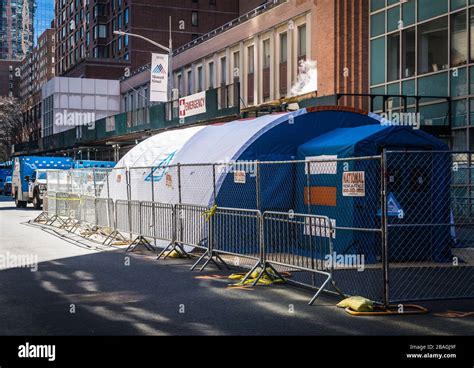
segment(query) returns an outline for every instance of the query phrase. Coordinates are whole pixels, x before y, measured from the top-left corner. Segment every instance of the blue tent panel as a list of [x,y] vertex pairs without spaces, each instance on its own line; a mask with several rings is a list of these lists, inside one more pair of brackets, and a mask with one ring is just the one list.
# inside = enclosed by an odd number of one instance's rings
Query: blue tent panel
[[[322,205],[312,205],[311,210],[313,214],[327,216],[335,221],[337,227],[356,228],[380,228],[381,194],[381,173],[380,160],[364,159],[360,160],[349,160],[343,165],[339,163],[335,174],[311,175],[310,185],[316,187],[336,187],[336,206]],[[380,155],[383,149],[392,150],[404,149],[422,151],[444,151],[449,148],[442,142],[424,132],[407,127],[372,125],[349,128],[339,128],[318,137],[300,146],[298,150],[298,159],[304,159],[326,155],[331,155],[339,158],[366,157]],[[405,165],[403,160],[388,160],[387,165],[388,175],[396,171],[401,179],[401,184],[390,194],[400,202],[400,206],[406,210],[403,218],[389,218],[392,224],[415,224],[422,220],[432,224],[438,221],[449,223],[450,163],[446,160],[438,160],[435,166],[431,161],[410,154],[411,161],[416,161],[416,166]],[[390,261],[423,260],[445,261],[448,257],[450,242],[449,227],[444,227],[444,231],[431,232],[424,228],[397,229],[390,232]],[[344,254],[364,254],[367,262],[375,262],[381,258],[380,234],[363,231],[342,230],[336,232],[336,238],[334,242],[335,251]],[[365,175],[365,197],[347,197],[342,194],[342,180],[344,171],[363,171]],[[413,175],[419,175],[424,174],[428,189],[422,192],[412,186]],[[415,212],[413,204],[421,201],[431,207],[429,219]],[[304,200],[304,187],[297,191],[298,211],[307,211],[307,206]],[[429,193],[436,193],[437,201],[432,203]],[[417,239],[417,244],[406,244],[407,239]],[[297,176],[301,178],[306,176],[305,171],[300,169]],[[417,251],[413,252],[413,246],[417,246]]]

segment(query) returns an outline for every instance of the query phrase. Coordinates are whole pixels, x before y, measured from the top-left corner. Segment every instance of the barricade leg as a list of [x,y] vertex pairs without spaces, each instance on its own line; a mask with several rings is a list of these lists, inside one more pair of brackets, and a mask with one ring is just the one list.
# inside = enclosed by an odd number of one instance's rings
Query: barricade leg
[[[258,275],[255,279],[251,286],[253,287],[257,285],[261,278],[265,275],[273,281],[280,280],[283,282],[286,282],[286,280],[270,263],[259,260],[248,273],[247,273],[242,281],[242,284],[245,284],[246,281],[249,280],[251,275],[260,267],[261,269]],[[272,269],[273,273],[268,272],[268,269]]]
[[32,221],[35,223],[47,223],[49,220],[49,216],[48,212],[44,211],[43,211]]
[[188,252],[186,252],[183,246],[179,243],[175,241],[173,241],[158,254],[157,260],[163,259],[167,259],[170,254],[174,251],[178,252],[179,254],[188,258],[192,258],[191,257]]
[[308,304],[311,306],[312,306],[321,293],[330,281],[332,281],[332,277],[331,274],[327,274],[327,278],[310,301]]
[[217,254],[214,251],[210,250],[211,251],[206,251],[193,265],[189,270],[194,271],[199,264],[205,259],[206,259],[206,261],[200,269],[201,273],[211,262],[220,270],[222,270],[222,268],[218,262],[222,263],[228,271],[230,268],[228,264]]
[[124,242],[127,240],[118,230],[114,229],[106,238],[102,243],[103,245],[112,246],[112,243],[115,241],[120,241]]
[[127,253],[135,251],[140,245],[144,247],[145,249],[149,251],[154,252],[155,250],[151,243],[144,237],[141,235],[140,235],[130,244],[126,251]]

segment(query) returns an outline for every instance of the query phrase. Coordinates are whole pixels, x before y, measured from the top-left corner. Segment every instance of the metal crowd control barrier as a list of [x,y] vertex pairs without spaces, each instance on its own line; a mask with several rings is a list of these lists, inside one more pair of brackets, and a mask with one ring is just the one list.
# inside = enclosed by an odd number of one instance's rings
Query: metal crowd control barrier
[[171,244],[173,242],[174,230],[174,206],[170,204],[166,204],[154,202],[141,202],[140,212],[141,222],[141,234],[145,237],[157,240],[167,241]]
[[34,219],[34,222],[38,223],[42,223],[49,224],[51,218],[53,218],[56,214],[56,193],[54,192],[48,191],[44,193],[43,198],[43,210],[39,216]]
[[260,212],[256,210],[237,209],[214,207],[206,212],[206,219],[209,223],[209,246],[206,252],[198,260],[191,269],[192,271],[203,259],[208,258],[201,268],[201,271],[211,262],[219,268],[218,260],[228,268],[229,268],[224,258],[231,256],[235,257],[234,265],[241,266],[240,258],[252,261],[252,265],[260,263],[260,254],[261,256],[259,231],[260,225]]
[[92,228],[96,226],[96,219],[95,202],[95,198],[90,196],[81,196],[80,217],[80,223],[88,226]]
[[49,221],[49,225],[53,225],[56,221],[60,222],[60,228],[65,228],[74,225],[79,216],[80,206],[80,196],[78,195],[67,193],[61,192],[55,193],[55,213]]
[[114,204],[112,199],[106,198],[95,198],[96,220],[96,225],[100,227],[110,228],[114,228],[114,221],[115,217],[114,212]]
[[[119,233],[123,232],[129,234],[129,237],[132,241],[126,251],[131,252],[141,245],[150,251],[154,251],[154,248],[142,232],[141,205],[142,205],[140,201],[117,200],[115,204],[115,230]],[[134,235],[138,236],[133,239]]]
[[209,242],[209,224],[204,215],[209,210],[208,207],[195,205],[177,204],[174,209],[174,239],[158,256],[159,260],[162,256],[165,260],[171,251],[176,251],[182,255],[190,257],[188,253],[185,249],[186,246],[207,251]]
[[[265,264],[277,266],[284,271],[306,271],[323,276],[323,282],[309,304],[311,305],[331,281],[335,287],[333,276],[334,261],[330,261],[333,256],[333,237],[334,231],[330,219],[325,216],[320,216],[267,211],[263,215],[263,251],[262,258]],[[292,280],[293,283],[300,284],[299,282]]]

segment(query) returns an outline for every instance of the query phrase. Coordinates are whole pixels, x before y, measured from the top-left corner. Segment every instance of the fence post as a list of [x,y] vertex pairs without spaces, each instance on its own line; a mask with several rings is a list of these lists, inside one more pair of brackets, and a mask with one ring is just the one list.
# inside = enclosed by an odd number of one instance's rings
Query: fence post
[[131,181],[130,174],[130,170],[127,166],[126,171],[126,176],[127,196],[127,209],[128,215],[129,235],[131,241],[132,239],[132,226],[131,207],[131,201],[130,203],[131,197],[131,192],[130,179]]
[[382,209],[381,213],[382,247],[383,278],[383,288],[384,292],[383,299],[384,305],[388,306],[390,301],[389,296],[389,268],[388,245],[388,229],[387,206],[387,189],[388,184],[387,179],[388,172],[387,171],[387,154],[384,148],[381,158],[381,201],[382,201],[381,205]]
[[152,167],[150,168],[151,180],[151,191],[152,209],[151,207],[152,213],[153,233],[154,240],[154,244],[155,248],[157,246],[156,237],[156,218],[155,209],[156,203],[155,205],[154,186],[154,168]]
[[182,204],[182,196],[181,179],[181,165],[179,162],[177,165],[178,174],[177,172],[178,180],[178,203],[181,204]]
[[[312,196],[311,195],[311,163],[312,162],[308,161],[305,163],[306,167],[306,179],[307,195],[307,199],[308,203],[307,208],[308,215],[311,215]],[[311,235],[309,238],[310,245],[311,263],[311,267],[314,271],[315,267],[315,259],[313,245],[313,238]],[[311,273],[311,278],[313,287],[316,283],[316,279],[314,273]],[[312,219],[311,217],[307,217],[310,222],[310,230],[312,227],[312,222],[311,224]],[[329,253],[332,255],[332,252]],[[332,234],[329,235],[332,236]]]
[[472,185],[472,158],[470,153],[468,153],[467,156],[468,166],[467,164],[468,170],[467,168],[468,174],[468,185],[467,189],[468,196],[467,200],[468,204],[468,215],[470,219],[472,212],[472,195],[471,191]]
[[261,202],[260,183],[260,161],[256,161],[256,209],[260,211],[261,209]]
[[110,198],[110,190],[109,181],[109,177],[113,172],[113,170],[111,170],[106,176],[106,180],[107,194],[107,198]]
[[264,217],[262,213],[258,210],[257,214],[258,218],[258,231],[260,251],[260,263],[264,271],[266,268],[266,254],[265,249],[264,228]]
[[[183,239],[183,227],[181,215],[181,211],[182,211],[181,207],[179,207],[179,211],[176,211],[176,225],[175,232],[176,230],[175,242],[179,236],[179,239]],[[178,197],[178,202],[180,206],[182,203],[182,198],[181,177],[181,165],[179,162],[177,165],[178,174],[177,172],[178,178],[178,192],[179,190]],[[178,237],[178,228],[179,226],[179,231],[180,233]],[[178,225],[178,221],[179,221],[179,225]]]
[[97,198],[95,197],[93,198],[94,204],[94,213],[95,211],[94,215],[95,219],[94,221],[95,221],[94,225],[95,225],[97,229],[98,227],[99,222],[98,219],[98,207]]
[[311,215],[311,205],[312,201],[311,194],[311,172],[310,174],[311,167],[311,163],[308,161],[306,164],[306,169],[307,173],[306,177],[307,197],[308,204],[307,206],[308,214]]
[[96,174],[96,169],[94,168],[92,168],[93,180],[94,192],[94,196],[97,197],[97,191]]
[[213,176],[213,190],[214,204],[217,205],[217,201],[216,184],[216,164],[212,164]]

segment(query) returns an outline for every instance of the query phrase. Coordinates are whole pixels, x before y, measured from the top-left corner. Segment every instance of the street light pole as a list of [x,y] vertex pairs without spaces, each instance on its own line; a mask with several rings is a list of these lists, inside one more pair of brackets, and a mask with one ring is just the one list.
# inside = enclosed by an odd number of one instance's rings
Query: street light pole
[[164,46],[159,43],[152,40],[148,38],[138,34],[130,33],[116,30],[113,34],[119,35],[139,38],[167,52],[169,57],[168,64],[169,62],[168,69],[168,101],[170,102],[172,99],[173,81],[172,70],[172,46],[173,48],[172,40],[172,36],[171,15],[169,18],[169,47]]

